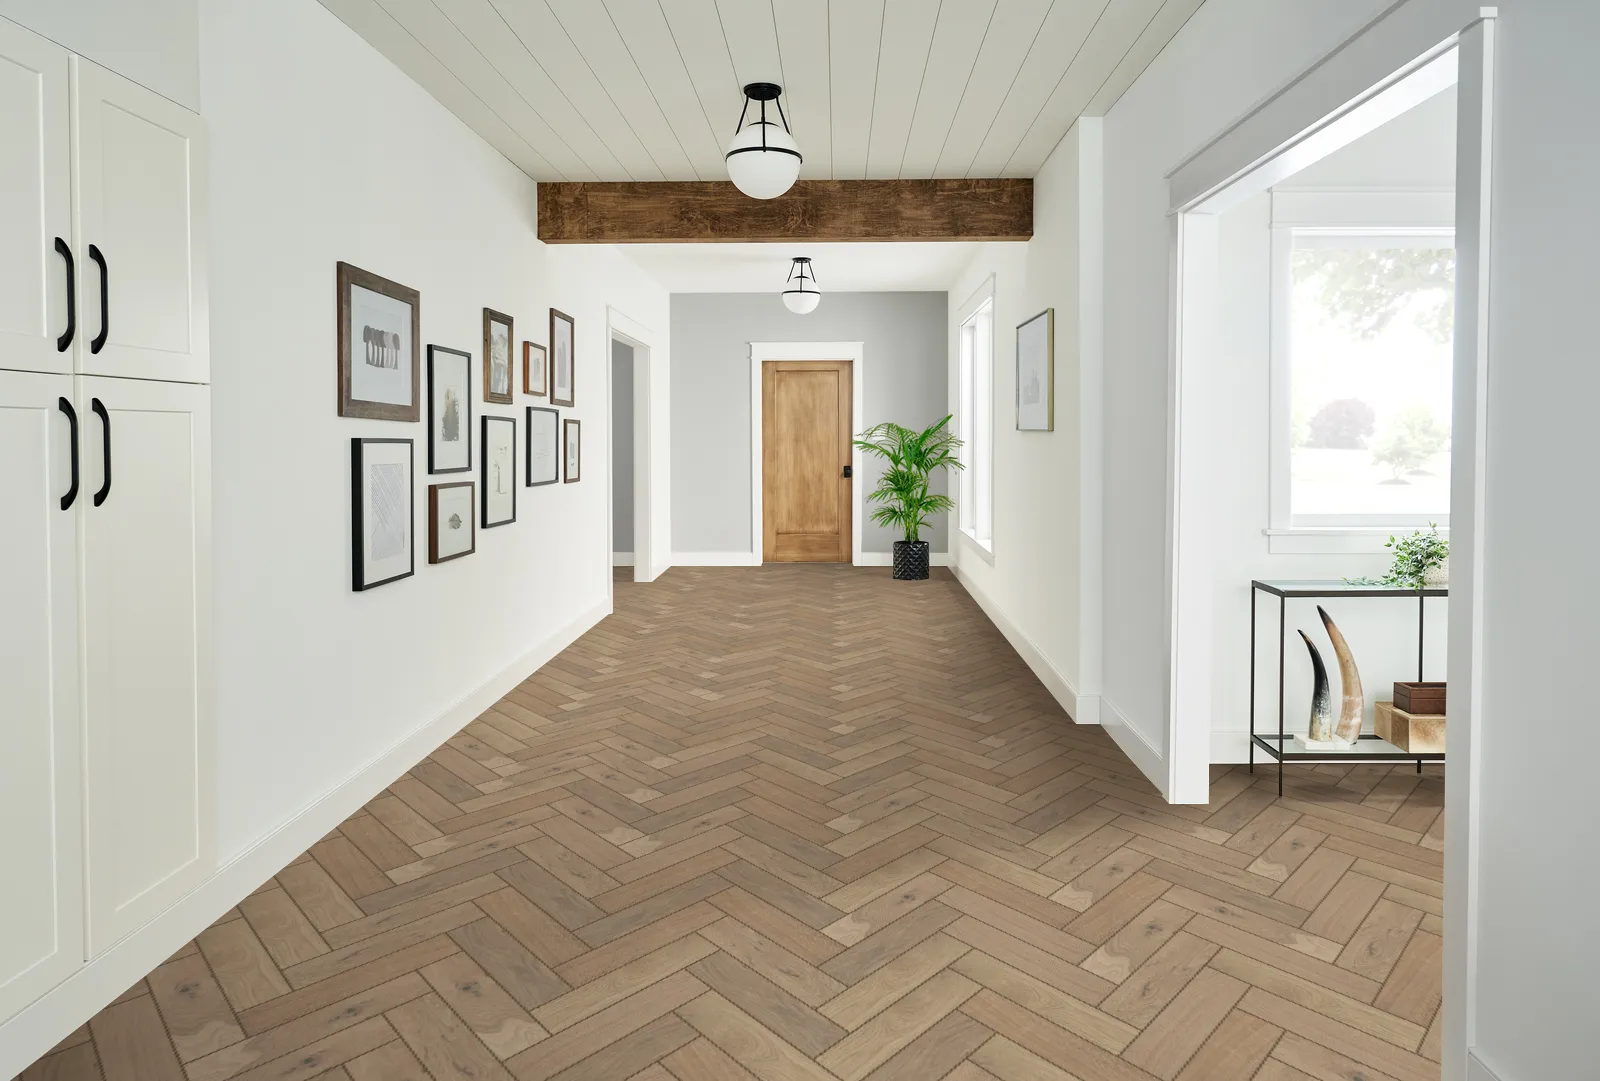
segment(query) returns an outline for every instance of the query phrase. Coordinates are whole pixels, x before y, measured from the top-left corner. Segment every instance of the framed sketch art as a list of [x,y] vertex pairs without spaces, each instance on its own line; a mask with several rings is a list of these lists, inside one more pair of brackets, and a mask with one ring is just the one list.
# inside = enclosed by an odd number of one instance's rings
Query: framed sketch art
[[484,395],[486,403],[508,404],[512,403],[512,363],[513,321],[511,316],[485,308],[483,312],[483,359]]
[[544,397],[547,392],[547,364],[545,347],[525,340],[523,346],[523,373],[524,393],[531,396]]
[[338,414],[346,417],[414,422],[420,419],[420,292],[341,261],[337,263]]
[[471,357],[469,353],[429,344],[428,352],[428,472],[433,474],[469,471],[471,467]]
[[580,424],[578,420],[566,419],[563,424],[565,471],[564,482],[569,483],[580,481],[581,451],[581,435]]
[[482,419],[481,448],[481,527],[490,528],[514,522],[516,515],[515,471],[514,449],[515,435],[515,419],[511,417],[484,415]]
[[475,551],[474,483],[469,481],[430,485],[428,496],[429,549],[428,560],[431,565],[459,558]]
[[1016,426],[1018,430],[1053,431],[1053,330],[1054,308],[1048,308],[1017,327],[1016,360]]
[[550,399],[552,405],[571,407],[574,403],[574,386],[575,364],[574,341],[575,325],[572,317],[551,307],[549,336],[550,350]]
[[558,411],[550,408],[527,406],[526,441],[525,486],[538,486],[555,483],[559,480],[561,444],[558,421]]
[[351,442],[352,510],[352,588],[360,592],[414,574],[413,441],[409,439],[353,438]]

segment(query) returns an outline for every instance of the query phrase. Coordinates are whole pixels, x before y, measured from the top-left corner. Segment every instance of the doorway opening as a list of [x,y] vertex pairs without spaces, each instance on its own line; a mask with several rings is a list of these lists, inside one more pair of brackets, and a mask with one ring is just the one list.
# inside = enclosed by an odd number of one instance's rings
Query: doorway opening
[[637,582],[654,581],[670,564],[669,546],[664,540],[670,527],[664,492],[657,492],[658,480],[652,469],[652,439],[661,437],[652,421],[658,389],[653,384],[651,359],[656,335],[648,328],[614,308],[607,307],[609,358],[607,369],[611,427],[607,477],[609,496],[609,558],[613,567],[631,568],[631,579]]

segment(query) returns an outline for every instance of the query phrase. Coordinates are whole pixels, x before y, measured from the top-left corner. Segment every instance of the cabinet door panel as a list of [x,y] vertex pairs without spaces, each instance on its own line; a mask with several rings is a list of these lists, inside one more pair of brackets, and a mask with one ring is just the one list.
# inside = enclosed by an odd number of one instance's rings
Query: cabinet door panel
[[[194,385],[82,377],[78,394],[85,416],[84,502],[82,508],[85,727],[87,746],[89,945],[92,956],[167,906],[209,873],[213,865],[211,832],[214,824],[210,727],[209,390]],[[106,430],[110,433],[110,484],[104,467]]]
[[58,236],[71,248],[68,86],[69,53],[54,44],[0,18],[0,368],[44,372],[72,372],[73,352],[58,349],[58,340],[67,330],[68,263],[54,248]]
[[69,422],[57,403],[73,391],[69,376],[0,371],[0,505],[6,509],[0,539],[0,730],[5,740],[0,758],[0,944],[0,1019],[8,1016],[61,981],[83,963],[82,791],[78,688],[76,507],[63,510],[60,499],[70,486]]
[[[79,57],[73,57],[76,231],[83,251],[79,255],[80,334],[76,345],[79,373],[190,382],[208,382],[208,332],[206,312],[203,223],[204,186],[202,128],[200,117]],[[104,270],[92,260],[97,251],[104,262]]]

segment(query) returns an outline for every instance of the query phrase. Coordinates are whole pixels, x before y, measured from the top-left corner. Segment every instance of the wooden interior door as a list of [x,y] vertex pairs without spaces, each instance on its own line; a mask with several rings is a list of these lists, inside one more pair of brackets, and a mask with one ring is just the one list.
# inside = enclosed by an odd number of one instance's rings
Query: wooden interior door
[[851,562],[853,481],[847,474],[851,459],[852,361],[771,361],[763,363],[763,560],[774,562]]

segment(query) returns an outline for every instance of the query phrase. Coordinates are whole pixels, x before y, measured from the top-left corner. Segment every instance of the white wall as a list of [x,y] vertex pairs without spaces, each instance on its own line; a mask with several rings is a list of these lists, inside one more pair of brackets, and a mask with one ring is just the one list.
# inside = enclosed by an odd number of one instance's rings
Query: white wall
[[[535,239],[535,184],[314,0],[207,0],[201,14],[202,76],[210,141],[217,807],[221,870],[177,906],[122,942],[0,1029],[0,1077],[36,1057],[298,854],[608,611],[611,574],[607,549],[609,424],[607,304],[664,335],[669,324],[668,294],[610,247],[547,249]],[[420,290],[422,340],[480,353],[484,306],[513,315],[518,336],[543,342],[551,305],[576,317],[577,406],[561,413],[584,422],[584,480],[518,491],[517,522],[478,533],[476,554],[437,567],[426,564],[426,426],[336,416],[335,262],[342,259]],[[416,567],[415,576],[359,594],[350,591],[350,439],[358,435],[416,439]],[[517,417],[519,459],[526,433],[524,407],[542,401],[517,394],[514,406],[481,406],[473,410]],[[663,339],[651,363],[668,363]]]
[[1167,745],[1170,645],[1167,635],[1168,389],[1171,225],[1166,175],[1199,148],[1337,46],[1388,5],[1384,0],[1207,0],[1104,119],[1105,189],[1105,324],[1104,675],[1103,720],[1124,722],[1145,746],[1163,749]]
[[1590,480],[1595,460],[1593,404],[1600,399],[1600,365],[1596,362],[1593,252],[1600,246],[1600,207],[1593,196],[1600,144],[1572,133],[1592,131],[1600,100],[1592,43],[1600,39],[1600,6],[1576,0],[1518,0],[1501,8],[1495,94],[1486,458],[1478,533],[1483,562],[1479,729],[1478,924],[1446,927],[1451,951],[1476,932],[1475,1028],[1466,1041],[1501,1081],[1594,1077],[1600,939],[1585,931],[1600,893],[1595,824],[1600,818],[1600,788],[1594,781],[1593,663],[1600,650],[1600,573],[1587,551],[1588,539],[1600,534],[1600,509]]
[[[1026,244],[983,245],[949,291],[950,401],[956,403],[959,359],[959,318],[970,297],[992,277],[994,296],[994,506],[992,560],[957,528],[951,554],[961,580],[1062,704],[1079,722],[1094,723],[1098,719],[1099,529],[1099,348],[1098,321],[1099,121],[1087,120],[1075,125],[1035,177],[1034,238]],[[1050,306],[1055,309],[1055,430],[1050,432],[1015,430],[1016,326]]]
[[198,33],[198,0],[0,0],[0,14],[67,48],[196,112],[201,111]]
[[1452,86],[1276,185],[1279,190],[1367,190],[1377,187],[1393,190],[1424,190],[1453,191],[1455,184],[1456,89]]

